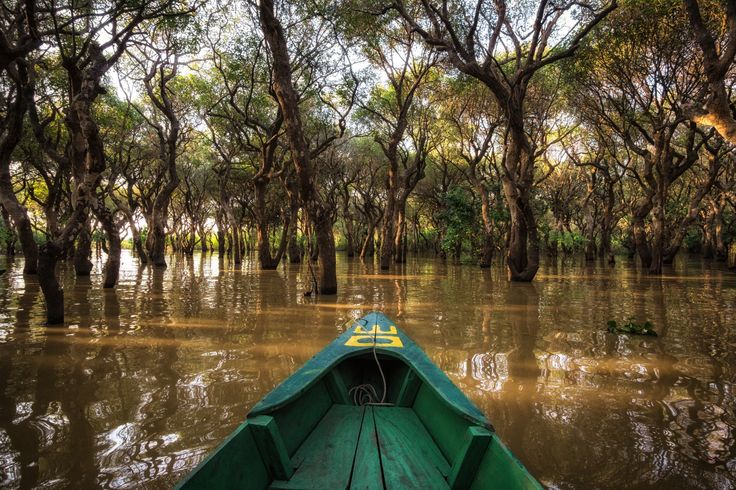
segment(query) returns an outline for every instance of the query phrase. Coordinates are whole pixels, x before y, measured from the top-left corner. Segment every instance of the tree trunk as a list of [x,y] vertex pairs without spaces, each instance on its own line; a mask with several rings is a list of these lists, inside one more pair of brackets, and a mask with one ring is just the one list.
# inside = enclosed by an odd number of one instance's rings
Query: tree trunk
[[225,243],[225,238],[224,225],[222,219],[218,223],[217,228],[218,228],[217,232],[218,252],[218,256],[224,256],[226,252]]
[[604,222],[601,229],[601,238],[599,246],[599,255],[602,260],[606,258],[609,264],[615,264],[615,257],[612,252],[611,239],[611,230],[607,225],[605,217]]
[[396,217],[394,244],[394,262],[398,264],[405,263],[404,238],[406,222],[405,215],[406,209],[405,211],[406,206],[405,201],[397,203],[396,212]]
[[375,227],[373,223],[370,223],[369,228],[361,248],[360,257],[363,258],[369,257],[373,257],[374,253],[374,241]]
[[346,213],[345,216],[346,240],[347,244],[346,247],[347,257],[351,258],[355,256],[354,230],[352,219]]
[[7,212],[15,225],[15,230],[19,239],[24,257],[24,274],[36,274],[37,270],[38,256],[38,246],[33,235],[33,231],[31,225],[26,209],[17,201],[14,192],[7,193],[7,186],[12,190],[9,172],[7,175],[7,184],[4,172],[0,168],[0,203]]
[[137,254],[142,264],[146,264],[148,261],[148,256],[143,243],[140,233],[136,230],[133,237],[133,244]]
[[588,263],[589,262],[595,261],[596,257],[596,244],[594,238],[588,238],[586,242],[585,259]]
[[166,245],[165,222],[160,212],[154,211],[153,224],[150,234],[152,239],[150,258],[154,266],[166,268],[167,265],[165,257]]
[[109,289],[115,287],[117,283],[119,275],[121,248],[121,240],[119,231],[112,214],[103,203],[99,203],[97,207],[96,214],[106,234],[109,241],[109,248],[107,252],[107,259],[104,268],[104,275],[103,288]]
[[241,240],[240,231],[239,226],[237,226],[233,223],[231,226],[232,233],[231,236],[231,240],[233,255],[233,259],[236,266],[238,266],[242,263]]
[[289,240],[288,249],[289,262],[293,264],[297,264],[301,262],[301,254],[302,256],[301,248],[298,243],[295,229],[294,232],[292,232]]
[[336,253],[331,218],[324,215],[318,216],[314,222],[320,268],[319,284],[320,290],[320,294],[327,295],[337,294],[336,267]]
[[75,273],[77,277],[84,277],[90,275],[93,265],[90,259],[91,253],[91,235],[89,227],[89,223],[87,223],[79,233],[74,254],[74,263]]
[[38,278],[43,294],[46,305],[47,324],[52,325],[62,324],[64,321],[64,293],[56,277],[56,264],[62,252],[51,240],[40,246],[39,252],[38,267]]
[[119,277],[121,246],[120,236],[116,229],[108,233],[110,243],[108,256],[104,270],[104,279],[103,288],[114,288],[116,285]]
[[502,180],[504,193],[510,213],[511,222],[507,255],[508,277],[510,281],[527,282],[532,281],[539,267],[539,246],[537,226],[533,211],[529,201],[529,193],[534,182],[533,167],[533,159],[526,134],[523,129],[522,112],[518,110],[509,112],[515,117],[515,122],[509,123],[509,137],[507,141],[505,150],[506,158],[505,166],[507,171]]
[[715,210],[714,217],[713,229],[716,257],[720,261],[725,261],[727,257],[727,248],[724,241],[723,228],[724,224],[723,219],[723,207],[720,207]]
[[491,267],[492,263],[493,255],[493,237],[488,235],[485,231],[482,238],[481,251],[479,263],[480,268],[486,269]]
[[651,262],[649,266],[649,273],[655,275],[661,275],[665,257],[665,212],[664,205],[666,197],[663,189],[659,189],[655,204],[653,210],[651,224]]
[[510,281],[527,282],[532,281],[539,267],[539,246],[535,219],[526,195],[519,192],[516,185],[509,180],[505,178],[503,182],[504,193],[509,207],[511,220],[507,258],[508,276]]
[[[24,118],[28,105],[28,92],[18,81],[15,102],[10,108],[10,112],[5,130],[5,136],[0,143],[0,204],[7,212],[15,225],[15,229],[21,244],[21,248],[24,255],[24,274],[33,274],[37,273],[38,247],[34,238],[30,220],[25,207],[21,205],[14,192],[10,170],[10,164],[14,150],[22,138]],[[24,77],[26,68],[18,66],[19,74]]]
[[332,224],[327,207],[316,190],[314,181],[316,173],[312,165],[310,151],[305,139],[298,102],[299,97],[291,79],[292,73],[287,45],[282,26],[274,14],[272,0],[260,0],[259,5],[260,20],[263,33],[272,55],[273,65],[272,85],[284,119],[285,131],[297,176],[299,196],[309,218],[314,223],[321,265],[319,286],[321,294],[336,294],[337,290],[335,248]]
[[204,229],[203,226],[200,233],[200,236],[201,244],[200,249],[202,254],[205,255],[209,251],[208,244],[208,238],[207,233]]
[[389,167],[389,182],[394,182],[390,187],[383,216],[383,221],[380,235],[380,270],[388,270],[394,253],[395,237],[396,204],[395,191],[391,191],[396,188],[396,172]]
[[650,248],[646,233],[644,219],[634,216],[632,227],[634,236],[635,250],[641,261],[642,268],[649,269],[653,261],[651,248]]

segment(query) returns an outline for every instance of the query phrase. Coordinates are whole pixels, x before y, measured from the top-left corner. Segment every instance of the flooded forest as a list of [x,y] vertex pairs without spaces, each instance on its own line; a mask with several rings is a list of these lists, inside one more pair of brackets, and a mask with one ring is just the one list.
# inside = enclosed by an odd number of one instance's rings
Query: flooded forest
[[0,21],[0,486],[10,488],[170,488],[187,475],[241,423],[252,406],[366,312],[377,310],[391,317],[490,419],[498,435],[544,487],[553,488],[736,488],[736,95],[736,3],[732,0],[332,0],[86,0],[2,0]]

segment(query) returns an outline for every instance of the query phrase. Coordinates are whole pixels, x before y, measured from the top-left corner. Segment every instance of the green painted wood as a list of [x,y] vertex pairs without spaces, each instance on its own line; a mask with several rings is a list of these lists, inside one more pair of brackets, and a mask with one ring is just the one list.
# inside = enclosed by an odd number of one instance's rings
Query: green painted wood
[[384,490],[380,457],[374,417],[373,407],[369,406],[365,408],[365,410],[362,423],[353,466],[350,487],[351,490]]
[[542,486],[538,482],[513,455],[494,433],[489,445],[480,463],[480,467],[470,488],[474,490],[500,489],[517,490],[542,490]]
[[249,422],[242,424],[207,458],[198,465],[187,478],[178,484],[175,488],[183,490],[203,490],[215,488],[229,490],[243,487],[243,482],[247,481],[250,489],[261,490],[266,488],[271,480],[266,467],[260,455],[259,450],[251,432]]
[[413,403],[420,386],[421,382],[412,369],[408,369],[401,383],[401,387],[396,399],[396,406],[411,407]]
[[464,442],[464,437],[468,422],[456,413],[427,386],[423,384],[419,389],[415,398],[413,408],[418,417],[427,429],[446,459],[453,464]]
[[[306,392],[300,398],[272,413],[283,437],[289,455],[293,455],[297,449],[324,416],[332,405],[332,400],[324,383],[319,382]],[[248,415],[249,419],[254,413]]]
[[472,426],[467,428],[465,435],[465,440],[460,452],[456,458],[449,475],[447,479],[449,486],[454,490],[464,489],[469,488],[473,481],[479,467],[482,459],[491,440],[492,435],[487,429],[476,426]]
[[428,489],[448,489],[445,477],[449,471],[449,466],[432,440],[431,436],[411,409],[402,407],[377,407],[373,409],[385,485],[387,489],[405,489],[409,488]]
[[[373,346],[369,341],[365,346],[352,347],[345,344],[355,334],[357,329],[372,329],[372,325],[378,325],[383,332],[396,324],[379,312],[372,312],[360,319],[324,349],[313,357],[291,376],[285,380],[257,404],[251,411],[251,415],[267,414],[279,409],[297,399],[313,386],[321,381],[326,373],[345,360],[372,352]],[[471,423],[491,429],[491,424],[484,415],[425,354],[404,332],[397,328],[396,335],[403,344],[402,348],[383,347],[379,342],[375,348],[379,355],[395,358],[409,365],[420,378],[426,384],[456,412]]]
[[360,407],[344,405],[333,405],[324,417],[297,451],[292,460],[297,469],[293,476],[287,481],[274,481],[270,488],[279,489],[346,489],[349,483],[363,418],[364,407]]
[[348,390],[338,369],[334,369],[329,372],[325,378],[325,382],[329,393],[334,403],[346,404],[350,404],[348,397]]
[[293,475],[294,471],[290,458],[275,419],[269,416],[263,415],[250,419],[250,427],[262,458],[269,470],[274,479],[288,479]]

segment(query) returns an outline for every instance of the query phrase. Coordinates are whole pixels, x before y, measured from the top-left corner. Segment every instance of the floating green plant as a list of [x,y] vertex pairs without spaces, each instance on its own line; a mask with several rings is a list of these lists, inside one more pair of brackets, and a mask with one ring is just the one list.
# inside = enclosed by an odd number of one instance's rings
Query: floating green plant
[[633,318],[629,318],[627,322],[620,325],[614,320],[608,320],[608,331],[612,333],[621,334],[628,334],[652,336],[657,336],[657,333],[653,329],[653,324],[647,320],[642,324],[635,322]]

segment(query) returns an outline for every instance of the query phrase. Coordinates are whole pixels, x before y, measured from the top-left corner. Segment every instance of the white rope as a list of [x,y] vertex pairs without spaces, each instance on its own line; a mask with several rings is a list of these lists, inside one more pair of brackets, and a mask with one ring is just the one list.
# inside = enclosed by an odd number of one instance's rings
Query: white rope
[[352,396],[354,405],[359,406],[371,405],[386,406],[393,406],[394,404],[385,402],[387,391],[387,382],[380,362],[377,355],[376,344],[378,330],[376,322],[374,317],[374,330],[373,334],[374,336],[372,350],[374,358],[382,380],[383,391],[380,400],[374,386],[369,383],[361,384],[350,388],[349,395]]

